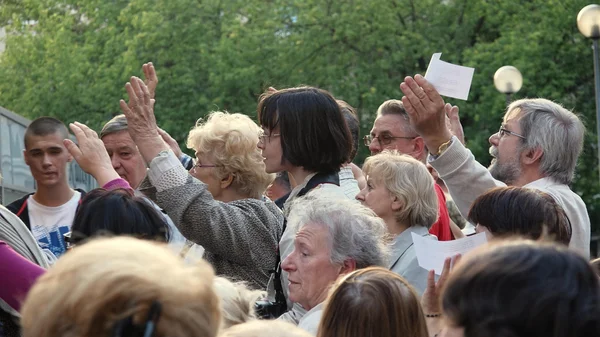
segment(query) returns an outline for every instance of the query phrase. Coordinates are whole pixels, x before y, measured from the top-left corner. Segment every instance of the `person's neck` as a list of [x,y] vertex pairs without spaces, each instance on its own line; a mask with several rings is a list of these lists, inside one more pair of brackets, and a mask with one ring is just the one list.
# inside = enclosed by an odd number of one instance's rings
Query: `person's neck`
[[535,168],[531,167],[533,168],[522,168],[521,174],[515,181],[510,184],[506,184],[511,186],[522,187],[532,182],[543,178],[546,177],[543,173],[542,175],[538,169],[539,168]]
[[73,196],[75,192],[73,189],[71,189],[67,182],[63,182],[56,185],[49,186],[45,186],[39,185],[36,191],[33,195],[34,200],[40,204],[49,207],[57,207],[62,205],[68,202]]
[[404,223],[401,223],[396,220],[393,215],[392,216],[383,218],[383,219],[387,226],[388,230],[389,233],[395,236],[399,235],[403,232],[410,227],[410,226]]
[[297,184],[298,185],[302,185],[305,181],[308,176],[314,173],[306,170],[302,167],[293,167],[295,168],[289,170],[288,173],[289,174],[293,176],[293,178]]
[[232,189],[229,188],[222,191],[221,192],[219,196],[214,199],[223,202],[228,202],[245,199],[251,198],[250,196],[242,194],[237,192]]

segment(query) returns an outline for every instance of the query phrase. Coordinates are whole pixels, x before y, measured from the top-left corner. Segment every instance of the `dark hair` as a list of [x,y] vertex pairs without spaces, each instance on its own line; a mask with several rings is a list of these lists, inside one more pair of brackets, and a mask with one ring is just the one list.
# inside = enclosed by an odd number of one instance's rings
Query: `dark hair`
[[463,259],[452,273],[442,294],[442,305],[444,314],[452,325],[464,328],[464,337],[515,337],[519,336],[538,337],[577,337],[600,336],[600,287],[598,278],[587,261],[576,253],[556,244],[519,240],[511,242],[507,241],[485,247],[480,252],[469,255]]
[[48,117],[44,116],[36,119],[31,122],[26,129],[24,135],[24,144],[27,149],[27,141],[29,137],[34,136],[43,136],[50,135],[55,133],[59,133],[63,139],[68,139],[68,132],[67,128],[63,122],[57,119],[52,117]]
[[352,142],[353,146],[349,157],[349,161],[352,161],[355,157],[357,153],[359,145],[359,121],[355,109],[350,105],[346,102],[342,100],[337,100],[337,102],[340,107],[342,113],[350,131],[352,138]]
[[419,297],[412,286],[401,276],[385,268],[377,267],[369,267],[364,269],[359,269],[340,279],[333,288],[327,301],[319,325],[317,337],[362,337],[367,336],[390,337],[400,336],[423,337],[428,337],[427,327],[424,314],[421,307]]
[[474,224],[479,224],[486,227],[495,236],[507,236],[521,235],[531,239],[536,239],[548,237],[554,241],[569,245],[572,233],[571,225],[562,207],[548,194],[539,190],[516,187],[496,187],[479,196],[473,203],[468,216],[469,221]]
[[85,239],[100,235],[129,235],[139,238],[160,241],[167,241],[169,237],[168,225],[163,216],[144,198],[132,195],[129,191],[124,189],[108,190],[98,188],[87,193],[83,199],[76,213],[72,227],[71,243],[77,244]]
[[324,90],[312,87],[297,87],[266,93],[261,96],[257,108],[258,120],[263,127],[273,130],[278,126],[280,136],[283,155],[282,159],[297,167],[301,167],[311,172],[337,172],[342,165],[348,162],[352,144],[352,137],[339,107],[332,95]]

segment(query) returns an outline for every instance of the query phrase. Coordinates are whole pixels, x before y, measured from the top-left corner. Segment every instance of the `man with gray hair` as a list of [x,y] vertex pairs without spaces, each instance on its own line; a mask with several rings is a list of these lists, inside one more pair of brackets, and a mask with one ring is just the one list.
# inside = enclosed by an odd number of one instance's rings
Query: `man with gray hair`
[[402,99],[414,128],[424,140],[430,151],[429,162],[437,171],[446,184],[462,214],[467,214],[470,206],[476,197],[493,187],[510,185],[538,189],[551,195],[566,213],[572,228],[572,237],[569,246],[589,258],[590,250],[590,222],[586,206],[580,197],[567,186],[572,182],[578,158],[582,150],[585,128],[576,114],[547,99],[524,99],[516,101],[509,105],[499,131],[490,136],[490,153],[493,159],[489,169],[484,168],[451,132],[447,125],[443,99],[431,84],[420,75],[413,77],[406,77],[400,88],[406,96]]
[[182,253],[187,253],[193,245],[187,241],[179,231],[170,218],[162,209],[139,191],[138,188],[146,176],[147,168],[145,162],[140,153],[135,143],[128,132],[128,124],[125,115],[121,114],[114,117],[104,125],[100,133],[100,138],[103,142],[108,153],[113,167],[120,177],[127,181],[134,190],[135,194],[144,198],[155,207],[168,223],[170,234],[169,243]]
[[[403,154],[409,155],[425,164],[428,151],[423,139],[413,128],[410,123],[408,115],[402,102],[398,100],[390,99],[381,104],[377,111],[377,116],[370,134],[364,137],[364,144],[369,147],[372,155],[379,153],[384,150],[396,150]],[[434,187],[438,200],[438,220],[433,224],[429,230],[430,234],[435,235],[439,241],[448,241],[453,239],[449,214],[446,204],[446,198],[444,192],[440,186],[436,183]]]

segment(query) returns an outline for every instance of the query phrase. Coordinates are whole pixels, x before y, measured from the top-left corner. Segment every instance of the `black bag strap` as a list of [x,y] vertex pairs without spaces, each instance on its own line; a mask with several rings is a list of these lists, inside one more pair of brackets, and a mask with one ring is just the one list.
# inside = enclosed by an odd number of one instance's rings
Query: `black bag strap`
[[[318,173],[311,178],[307,183],[305,187],[301,189],[297,195],[297,197],[303,196],[319,185],[326,183],[334,184],[338,186],[340,185],[338,172],[332,172],[330,173]],[[286,300],[281,282],[281,257],[279,247],[277,250],[277,261],[274,278],[275,299],[277,303],[286,303]],[[285,217],[282,229],[282,236],[287,226],[287,220]]]

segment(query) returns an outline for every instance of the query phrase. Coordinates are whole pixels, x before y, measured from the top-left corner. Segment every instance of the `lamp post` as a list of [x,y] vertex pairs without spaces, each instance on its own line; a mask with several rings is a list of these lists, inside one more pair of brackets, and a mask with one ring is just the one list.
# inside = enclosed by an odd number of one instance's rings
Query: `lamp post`
[[[593,42],[592,46],[594,57],[595,98],[596,106],[596,119],[597,127],[598,149],[597,147],[599,162],[600,160],[600,75],[599,62],[600,54],[598,40],[600,37],[600,5],[592,4],[581,9],[577,17],[577,25],[580,32],[587,38],[591,38]],[[600,171],[600,164],[599,166],[599,173]]]
[[502,93],[506,94],[506,104],[509,105],[511,101],[511,95],[517,92],[521,89],[522,85],[522,76],[520,72],[516,67],[512,66],[503,66],[496,71],[494,75],[494,84],[497,90]]

